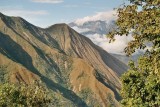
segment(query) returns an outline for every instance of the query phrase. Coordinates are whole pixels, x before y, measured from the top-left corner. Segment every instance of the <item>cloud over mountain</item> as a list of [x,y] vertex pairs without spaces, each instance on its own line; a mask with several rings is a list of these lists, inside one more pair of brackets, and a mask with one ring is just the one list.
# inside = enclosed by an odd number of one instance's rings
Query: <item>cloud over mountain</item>
[[116,29],[116,26],[115,21],[117,17],[116,15],[116,11],[108,11],[104,12],[100,12],[95,15],[91,16],[83,17],[85,18],[78,19],[75,21],[69,24],[73,29],[84,35],[89,38],[97,45],[101,47],[107,51],[107,52],[111,53],[120,54],[124,54],[124,48],[127,46],[128,42],[132,40],[133,38],[130,36],[115,36],[115,42],[111,43],[109,43],[109,39],[106,36],[106,34],[110,32],[111,30]]
[[116,39],[114,42],[110,43],[109,44],[109,39],[105,36],[107,35],[94,34],[90,34],[92,35],[86,35],[86,37],[90,38],[94,43],[101,47],[105,50],[110,53],[119,54],[124,54],[124,48],[127,46],[128,42],[132,40],[132,37],[130,36],[126,36],[128,37],[124,36],[117,36],[119,35],[115,36],[115,40]]
[[91,16],[87,16],[83,18],[80,18],[75,21],[75,23],[79,25],[83,25],[85,22],[92,21],[98,21],[96,20],[106,21],[113,20],[117,18],[116,15],[116,11],[110,10],[112,11],[99,12],[95,15]]

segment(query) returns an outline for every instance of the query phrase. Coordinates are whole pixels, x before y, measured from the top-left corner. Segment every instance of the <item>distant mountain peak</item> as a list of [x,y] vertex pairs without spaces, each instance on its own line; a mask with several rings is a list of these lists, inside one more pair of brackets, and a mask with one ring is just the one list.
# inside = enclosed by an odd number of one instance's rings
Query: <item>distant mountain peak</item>
[[95,21],[89,21],[85,22],[81,25],[80,25],[75,22],[73,22],[69,23],[69,26],[76,30],[80,33],[84,35],[95,35],[93,34],[105,35],[110,31],[115,28],[116,28],[115,21],[113,20],[108,22],[106,21],[101,20],[97,20]]

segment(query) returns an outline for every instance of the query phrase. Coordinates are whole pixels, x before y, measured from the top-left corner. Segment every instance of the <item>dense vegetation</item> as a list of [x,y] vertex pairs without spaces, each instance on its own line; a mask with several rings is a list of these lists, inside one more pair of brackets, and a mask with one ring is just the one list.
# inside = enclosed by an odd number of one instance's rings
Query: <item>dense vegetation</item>
[[43,88],[43,87],[33,84],[35,85],[27,85],[23,84],[19,85],[17,83],[17,85],[9,83],[2,83],[4,84],[0,84],[0,106],[3,107],[48,107],[48,106],[50,103],[50,99],[47,93],[46,89]]
[[136,66],[132,60],[129,64],[130,66],[130,70],[123,75],[121,79],[122,80],[122,84],[123,86],[121,91],[121,95],[123,99],[121,102],[123,106],[130,107],[159,107],[160,105],[160,7],[160,0],[127,0],[131,3],[127,5],[124,5],[118,9],[118,18],[116,23],[118,27],[117,28],[117,29],[109,33],[109,37],[111,41],[113,40],[114,42],[114,35],[118,34],[119,36],[126,35],[126,36],[130,35],[134,38],[133,39],[132,41],[127,44],[129,45],[125,48],[125,52],[129,55],[130,55],[136,51],[136,49],[143,49],[145,52],[144,56],[140,57],[137,65]]

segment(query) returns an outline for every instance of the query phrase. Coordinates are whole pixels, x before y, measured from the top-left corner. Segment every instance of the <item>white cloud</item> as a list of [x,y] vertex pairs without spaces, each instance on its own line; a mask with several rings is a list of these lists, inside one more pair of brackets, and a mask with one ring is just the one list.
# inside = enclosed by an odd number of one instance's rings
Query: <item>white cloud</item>
[[[115,38],[117,40],[113,41],[115,42],[109,43],[109,39],[105,36],[107,35],[93,34],[87,34],[89,35],[84,35],[87,37],[92,40],[92,42],[101,47],[105,50],[110,53],[121,54],[125,54],[124,52],[124,48],[127,46],[128,42],[132,40],[133,39],[130,34],[130,36],[120,36],[116,35]],[[73,29],[80,33],[84,33],[85,32],[90,31],[90,29],[84,28],[83,29],[75,26],[71,28],[73,28]]]
[[28,17],[33,17],[37,16],[48,15],[49,13],[45,10],[34,10],[26,9],[28,10],[24,9],[22,8],[24,7],[15,7],[7,6],[4,6],[0,7],[0,12],[1,12],[7,15],[12,16]]
[[53,3],[51,4],[61,3],[64,1],[62,0],[31,0],[32,2],[43,3]]
[[86,22],[89,21],[94,21],[98,20],[107,21],[112,20],[117,18],[116,13],[116,11],[115,11],[111,10],[113,11],[99,12],[95,15],[91,16],[87,16],[83,18],[77,19],[75,22],[76,24],[81,25]]
[[11,16],[15,16],[28,17],[28,16],[30,17],[37,16],[50,14],[48,12],[44,10],[34,11],[28,10],[14,9],[2,9],[1,12]]
[[128,42],[132,40],[133,38],[130,36],[120,36],[116,35],[115,38],[116,39],[115,42],[109,43],[109,39],[105,36],[107,35],[103,35],[96,34],[92,35],[86,35],[86,37],[90,38],[95,44],[101,47],[105,50],[110,53],[120,54],[124,54],[124,48],[127,46]]
[[38,17],[44,17],[50,14],[46,11],[44,10],[26,10],[22,8],[16,7],[15,8],[11,7],[0,7],[0,12],[1,12],[6,15],[11,16],[16,16],[21,17],[30,22],[38,26],[44,26],[45,22],[44,24],[41,19]]
[[[104,35],[96,34],[90,34],[88,35],[84,35],[89,38],[94,42],[92,43],[94,43],[99,46],[103,48],[105,50],[110,53],[121,54],[125,54],[124,51],[124,50],[128,43],[129,42],[133,39],[131,35],[129,36],[120,36],[116,35],[115,38],[117,40],[113,41],[115,42],[109,43],[109,39],[107,38],[105,34]],[[75,22],[76,24],[80,26],[81,25],[86,22],[91,21],[95,21],[99,20],[109,22],[113,20],[116,20],[117,18],[116,11],[108,11],[104,12],[100,12],[95,15],[91,16],[88,16],[81,19],[77,19]],[[88,31],[91,29],[86,29],[86,28],[84,29],[76,27],[73,27],[73,29],[74,29],[80,33],[83,33]]]
[[80,33],[82,33],[90,31],[91,30],[87,28],[83,28],[83,29],[76,26],[75,26],[71,28],[75,29],[74,30]]

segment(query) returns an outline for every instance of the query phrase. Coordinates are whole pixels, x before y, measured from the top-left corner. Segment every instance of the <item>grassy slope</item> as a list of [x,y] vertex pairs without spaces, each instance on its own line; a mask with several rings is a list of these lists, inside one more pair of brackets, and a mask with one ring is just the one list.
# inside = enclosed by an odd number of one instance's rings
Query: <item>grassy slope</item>
[[[24,82],[30,84],[35,80],[41,80],[56,96],[52,99],[58,99],[64,102],[58,103],[62,106],[68,104],[74,106],[88,106],[94,103],[90,102],[98,102],[102,105],[105,106],[113,105],[117,106],[119,105],[117,101],[119,98],[118,94],[121,84],[119,80],[119,76],[126,70],[126,66],[121,63],[97,46],[93,44],[90,40],[79,34],[64,24],[56,25],[49,27],[51,28],[43,29],[39,28],[25,21],[24,19],[15,17],[8,17],[1,14],[0,17],[0,66],[7,66],[5,71],[6,71],[8,75],[9,81],[14,82]],[[91,95],[87,95],[91,98],[84,98],[82,92],[92,93]],[[88,89],[91,91],[83,91]],[[58,98],[59,94],[61,99]]]

